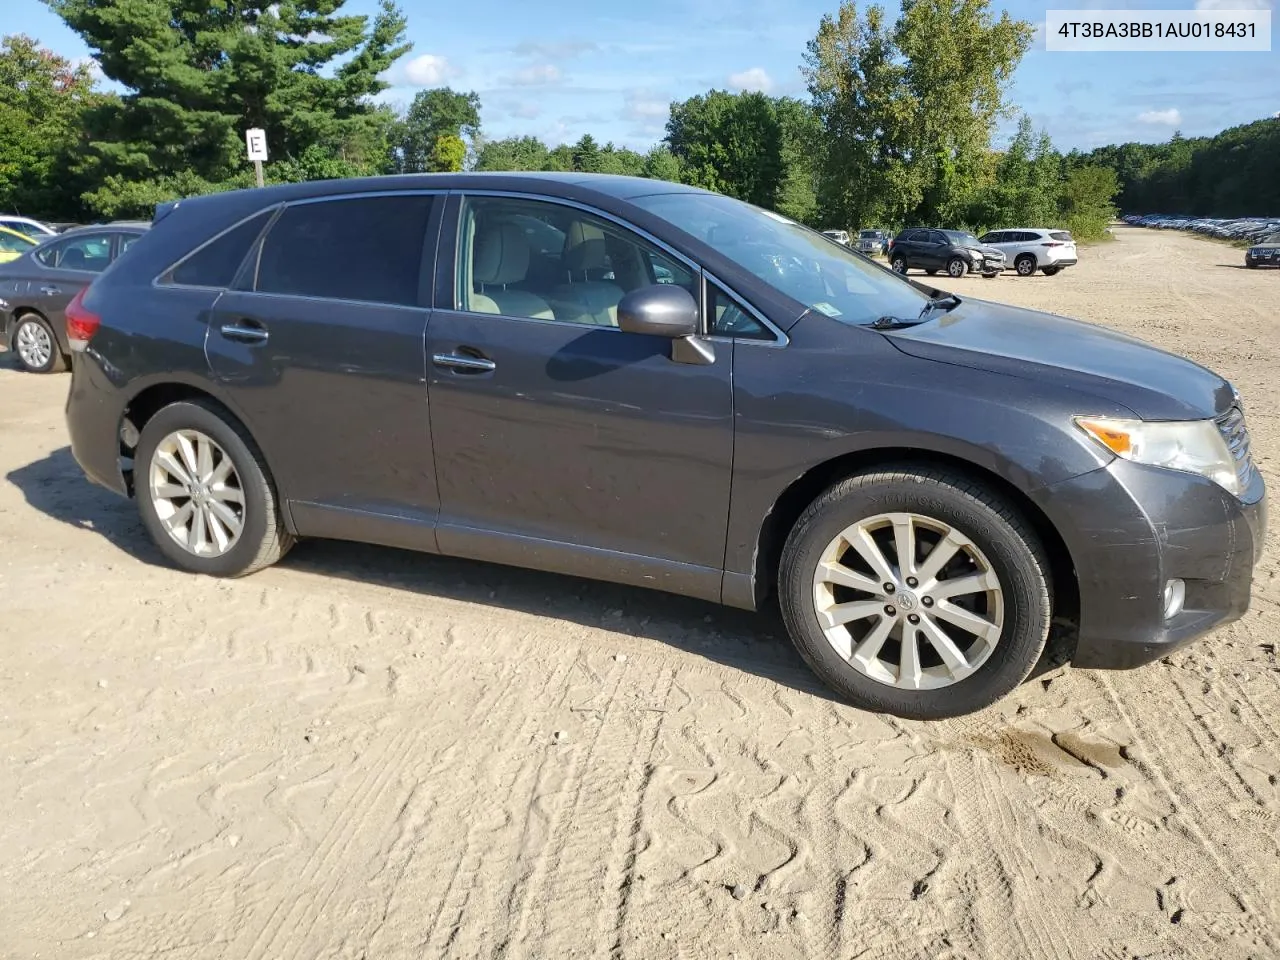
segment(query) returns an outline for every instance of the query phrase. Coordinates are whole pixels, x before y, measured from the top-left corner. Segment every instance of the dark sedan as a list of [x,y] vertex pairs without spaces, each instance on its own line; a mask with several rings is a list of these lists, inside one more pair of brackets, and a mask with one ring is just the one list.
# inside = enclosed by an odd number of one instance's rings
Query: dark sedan
[[148,228],[149,224],[117,223],[73,229],[49,239],[14,260],[0,264],[0,342],[8,345],[22,368],[33,373],[47,373],[65,369],[69,352],[65,331],[64,310],[73,297],[87,286]]
[[149,234],[66,310],[74,370],[66,412],[74,456],[91,479],[137,501],[144,526],[170,562],[202,575],[243,576],[278,560],[302,536],[363,541],[646,586],[755,610],[776,593],[791,640],[820,677],[856,705],[916,718],[956,715],[986,706],[1019,685],[1043,654],[1051,621],[1074,622],[1076,665],[1122,669],[1150,661],[1244,614],[1265,535],[1265,500],[1236,390],[1210,370],[1127,337],[1073,320],[957,297],[900,276],[790,220],[720,195],[653,180],[574,174],[458,174],[307,183],[205,197],[161,207]]
[[1269,266],[1280,267],[1280,234],[1275,234],[1264,238],[1259,242],[1253,245],[1246,251],[1245,262],[1247,267],[1252,268],[1263,266]]

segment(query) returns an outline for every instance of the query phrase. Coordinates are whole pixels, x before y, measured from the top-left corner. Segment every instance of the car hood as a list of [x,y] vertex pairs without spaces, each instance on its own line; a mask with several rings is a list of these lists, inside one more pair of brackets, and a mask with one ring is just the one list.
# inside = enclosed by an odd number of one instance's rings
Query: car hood
[[916,326],[882,332],[899,349],[908,355],[1068,387],[1126,407],[1145,420],[1204,419],[1222,414],[1237,400],[1233,386],[1217,374],[1187,359],[1159,349],[1140,340],[1087,323],[1050,314],[981,301],[968,300],[937,319]]

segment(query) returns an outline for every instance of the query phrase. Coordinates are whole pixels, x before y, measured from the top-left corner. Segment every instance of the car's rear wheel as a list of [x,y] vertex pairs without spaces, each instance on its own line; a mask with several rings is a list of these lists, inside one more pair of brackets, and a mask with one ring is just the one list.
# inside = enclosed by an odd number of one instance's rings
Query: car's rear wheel
[[968,270],[968,266],[962,258],[958,257],[953,257],[948,261],[946,269],[949,276],[953,278],[959,278],[964,276]]
[[18,318],[12,331],[10,342],[21,367],[30,373],[50,373],[65,369],[65,360],[51,325],[42,315],[27,312]]
[[801,655],[824,681],[858,707],[910,718],[931,719],[961,715],[986,707],[1014,689],[1028,675],[1044,649],[1051,617],[1050,567],[1040,541],[1024,518],[999,496],[960,473],[932,467],[902,467],[851,476],[819,497],[797,521],[784,548],[779,571],[780,606],[790,635]]
[[1062,268],[1058,266],[1047,266],[1042,269],[1045,276],[1053,276],[1060,272]]
[[906,275],[908,267],[905,257],[898,255],[891,258],[891,269],[896,273]]
[[1018,256],[1015,260],[1015,269],[1018,274],[1025,277],[1033,275],[1036,271],[1037,266],[1035,257],[1029,254],[1025,254]]
[[274,563],[293,545],[279,513],[278,499],[262,455],[247,432],[217,405],[201,401],[182,401],[161,409],[143,426],[134,459],[134,485],[143,523],[158,548],[173,564],[193,572],[224,577],[242,576]]

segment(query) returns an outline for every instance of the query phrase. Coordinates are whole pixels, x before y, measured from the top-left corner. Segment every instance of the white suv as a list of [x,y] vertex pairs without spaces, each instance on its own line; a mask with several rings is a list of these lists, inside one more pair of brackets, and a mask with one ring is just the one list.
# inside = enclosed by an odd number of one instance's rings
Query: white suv
[[1032,276],[1039,268],[1048,276],[1052,276],[1066,267],[1077,264],[1077,252],[1074,240],[1068,231],[1043,228],[998,229],[979,238],[981,243],[992,246],[1004,252],[1007,264],[1021,276]]

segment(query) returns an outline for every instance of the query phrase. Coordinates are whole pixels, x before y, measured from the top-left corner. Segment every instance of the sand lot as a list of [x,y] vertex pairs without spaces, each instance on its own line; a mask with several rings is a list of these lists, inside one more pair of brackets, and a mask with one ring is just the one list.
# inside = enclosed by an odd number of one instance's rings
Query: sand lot
[[[0,958],[92,958],[638,958],[1228,958],[1280,957],[1280,542],[1273,536],[1246,619],[1165,661],[1128,674],[1062,670],[1030,682],[998,707],[963,721],[912,724],[863,713],[829,699],[788,646],[776,621],[653,593],[352,544],[302,543],[280,566],[234,583],[195,578],[160,566],[130,504],[86,483],[70,456],[62,415],[69,378],[24,376],[0,355]],[[1258,460],[1275,492],[1280,481],[1280,271],[1244,271],[1240,251],[1171,232],[1119,229],[1117,242],[1084,251],[1081,265],[1056,277],[958,280],[956,292],[1054,310],[1118,328],[1189,355],[1232,378],[1245,396]]]

